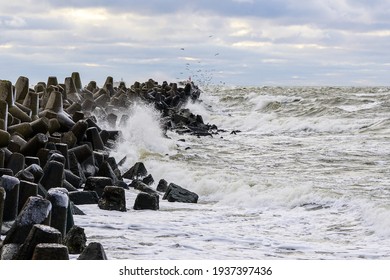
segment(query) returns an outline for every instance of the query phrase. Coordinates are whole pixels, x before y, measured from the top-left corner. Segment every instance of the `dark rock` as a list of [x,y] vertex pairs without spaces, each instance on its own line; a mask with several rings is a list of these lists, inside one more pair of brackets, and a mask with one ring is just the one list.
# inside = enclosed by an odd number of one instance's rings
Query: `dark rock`
[[165,199],[169,201],[170,202],[176,202],[193,203],[197,203],[198,199],[198,195],[195,193],[181,187],[173,183],[171,183],[168,187],[163,197],[163,199]]
[[93,148],[93,150],[104,150],[104,145],[99,133],[99,132],[96,127],[91,127],[86,130],[87,141],[91,143]]
[[69,260],[69,253],[67,247],[64,245],[53,243],[39,243],[35,248],[33,255],[32,260]]
[[168,182],[166,180],[162,179],[161,179],[158,184],[157,189],[157,191],[162,192],[166,192],[166,191],[168,187]]
[[64,245],[67,246],[68,250],[70,254],[80,254],[86,247],[87,238],[85,234],[84,229],[78,226],[73,226],[69,231],[64,239]]
[[146,176],[148,173],[143,163],[142,162],[138,162],[133,166],[128,170],[128,171],[124,173],[122,177],[128,179],[132,180],[136,179],[140,179]]
[[94,191],[75,191],[73,192],[69,192],[69,198],[75,205],[92,204],[98,204],[99,198],[96,192]]
[[19,153],[12,153],[8,161],[7,168],[11,169],[13,172],[15,174],[24,169],[25,162],[24,155],[23,155]]
[[157,194],[158,196],[158,193],[147,185],[140,180],[133,180],[129,186],[131,188],[133,188],[142,192],[145,192],[151,194]]
[[0,187],[0,241],[1,239],[2,226],[3,220],[3,215],[5,200],[6,192],[3,187]]
[[24,170],[30,173],[34,176],[34,183],[38,183],[41,179],[44,173],[42,168],[38,165],[36,164],[32,164]]
[[43,170],[44,173],[39,183],[47,190],[51,188],[61,188],[63,187],[64,177],[64,164],[61,163],[56,161],[48,161]]
[[6,244],[1,247],[0,260],[14,260],[17,255],[19,250],[20,244],[12,243],[8,244]]
[[33,164],[37,164],[38,166],[40,165],[40,161],[38,157],[32,156],[25,156],[25,164],[27,167]]
[[5,196],[3,216],[3,221],[14,221],[18,213],[19,190],[20,180],[12,176],[4,175],[0,178],[0,187],[2,187],[5,191]]
[[103,247],[100,243],[96,242],[92,242],[88,244],[88,245],[79,256],[77,259],[80,260],[107,260],[107,256],[106,255]]
[[48,200],[38,197],[30,197],[25,204],[23,208],[5,237],[3,244],[16,243],[23,244],[30,231],[35,224],[42,224],[49,225],[50,221],[51,213],[51,204]]
[[[70,200],[69,207],[70,211],[72,215],[87,215],[79,208],[71,201]],[[69,229],[70,231],[70,228]]]
[[14,176],[20,180],[22,180],[30,182],[34,182],[35,179],[33,174],[25,169],[20,171]]
[[149,185],[149,186],[153,184],[154,182],[153,176],[150,174],[149,175],[142,179],[142,182],[147,185]]
[[147,210],[145,209],[152,210],[158,210],[159,208],[159,196],[156,194],[151,194],[143,192],[141,192],[137,195],[133,208],[135,210]]
[[99,170],[96,175],[97,176],[106,177],[111,178],[114,184],[118,181],[118,179],[116,175],[110,165],[107,161],[105,161],[99,166]]
[[4,175],[13,176],[14,176],[14,174],[12,170],[8,168],[0,168],[0,177]]
[[126,210],[126,202],[125,193],[124,189],[119,187],[113,186],[106,186],[104,189],[101,199],[99,201],[98,205],[100,209],[107,210],[113,210],[125,212]]
[[87,144],[85,144],[69,149],[69,155],[73,152],[76,157],[78,162],[81,163],[83,162],[93,155],[93,151],[89,145]]
[[52,227],[38,224],[33,226],[27,237],[25,241],[20,248],[18,253],[15,257],[15,259],[22,260],[31,260],[33,256],[35,248],[38,244],[43,243],[61,243],[62,239],[61,234],[58,230]]
[[62,235],[64,237],[66,233],[67,223],[67,217],[69,201],[68,192],[65,188],[52,188],[48,191],[46,199],[50,201],[52,205],[51,220],[50,226],[58,230]]
[[68,169],[65,169],[64,172],[65,176],[65,180],[71,184],[75,189],[77,189],[81,188],[82,182],[81,178],[80,177],[76,175]]
[[19,192],[18,211],[19,214],[29,197],[38,195],[38,186],[36,183],[28,181],[20,180]]
[[103,193],[104,188],[107,186],[111,186],[113,185],[113,181],[111,178],[107,177],[97,176],[99,177],[91,177],[87,178],[84,188],[85,191],[96,191],[96,192],[100,198],[101,197]]

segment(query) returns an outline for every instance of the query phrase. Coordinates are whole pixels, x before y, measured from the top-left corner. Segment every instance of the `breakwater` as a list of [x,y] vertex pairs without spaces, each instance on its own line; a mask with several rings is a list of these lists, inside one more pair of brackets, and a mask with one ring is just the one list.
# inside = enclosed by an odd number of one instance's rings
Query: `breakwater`
[[[204,123],[201,115],[196,115],[182,106],[188,102],[198,100],[201,90],[191,82],[181,84],[164,82],[160,84],[152,79],[143,83],[137,82],[128,87],[124,82],[115,85],[112,77],[108,77],[100,88],[94,80],[83,87],[79,73],[74,72],[60,84],[54,75],[32,87],[27,77],[19,77],[15,84],[6,80],[0,80],[0,222],[2,235],[0,259],[69,259],[69,254],[77,254],[79,259],[107,259],[103,246],[97,242],[88,242],[84,230],[74,222],[73,215],[81,215],[85,214],[76,206],[83,204],[94,204],[101,209],[109,211],[125,211],[130,207],[136,210],[158,210],[160,198],[172,202],[194,203],[198,202],[198,195],[181,186],[161,179],[155,189],[149,186],[155,181],[142,162],[128,163],[124,157],[119,163],[110,155],[110,151],[122,136],[120,128],[131,116],[120,113],[137,101],[149,104],[161,113],[162,129],[202,136],[211,135],[217,132],[217,126]],[[125,192],[129,187],[140,191],[132,206],[126,205]],[[112,130],[102,129],[99,125],[99,119],[109,123]],[[125,172],[119,170],[119,165],[126,165]]]

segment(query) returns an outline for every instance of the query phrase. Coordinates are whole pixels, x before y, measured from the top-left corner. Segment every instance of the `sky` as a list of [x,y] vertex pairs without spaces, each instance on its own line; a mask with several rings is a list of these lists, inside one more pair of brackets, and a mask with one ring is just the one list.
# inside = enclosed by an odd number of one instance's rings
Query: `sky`
[[135,81],[145,81],[150,78],[160,82],[164,81],[173,82],[185,80],[190,77],[200,84],[217,84],[252,86],[314,85],[367,86],[390,84],[390,1],[386,0],[180,0],[114,0],[110,1],[102,0],[0,0],[0,79],[16,82],[19,76],[27,76],[32,84],[46,80],[50,76],[56,76],[60,82],[74,72],[79,72],[84,84],[92,80],[102,85],[108,75],[118,81],[122,80],[131,84]]

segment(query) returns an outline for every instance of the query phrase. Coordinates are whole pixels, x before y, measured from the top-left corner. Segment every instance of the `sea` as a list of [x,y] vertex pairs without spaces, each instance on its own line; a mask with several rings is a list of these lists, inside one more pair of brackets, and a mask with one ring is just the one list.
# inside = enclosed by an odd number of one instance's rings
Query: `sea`
[[[126,161],[120,168],[124,173],[136,162],[142,161],[156,182],[150,187],[155,188],[160,178],[199,194],[198,204],[170,202],[160,199],[160,210],[132,210],[138,190],[126,190],[127,212],[100,210],[97,205],[82,205],[78,207],[87,215],[74,217],[76,224],[84,228],[89,242],[101,242],[109,259],[160,260],[238,260],[255,259],[320,260],[390,259],[390,87],[203,87],[200,100],[183,105],[194,113],[202,116],[205,123],[215,124],[219,129],[218,135],[200,137],[163,130],[159,113],[149,106],[141,103],[134,104],[124,112],[130,116],[126,125],[116,128],[122,130],[122,136],[110,153],[118,162],[126,156]],[[101,127],[113,128],[102,122]]]

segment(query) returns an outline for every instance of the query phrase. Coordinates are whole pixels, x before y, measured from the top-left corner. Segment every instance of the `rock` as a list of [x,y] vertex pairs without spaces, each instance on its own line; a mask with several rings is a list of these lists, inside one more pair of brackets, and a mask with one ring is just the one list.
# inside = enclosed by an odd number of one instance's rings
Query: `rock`
[[1,239],[2,226],[3,220],[3,216],[4,206],[6,194],[6,192],[3,187],[0,187],[0,241]]
[[81,178],[80,177],[76,175],[68,169],[65,169],[64,172],[65,176],[65,180],[71,184],[75,189],[77,189],[81,188],[82,182]]
[[137,195],[133,208],[135,210],[147,210],[145,209],[154,210],[158,210],[159,208],[159,196],[156,194],[151,194],[143,192],[141,192]]
[[93,176],[95,177],[91,177],[87,178],[84,188],[85,191],[96,191],[96,192],[100,198],[101,197],[103,193],[104,188],[107,186],[111,186],[113,185],[113,181],[111,178],[107,177],[97,176]]
[[91,127],[86,130],[87,141],[91,143],[93,148],[93,150],[104,150],[104,145],[99,133],[99,132],[96,127]]
[[52,209],[51,220],[50,226],[58,230],[62,235],[64,237],[66,233],[67,223],[67,217],[69,201],[68,192],[65,188],[52,188],[48,190],[46,199],[50,201],[52,205]]
[[61,243],[62,239],[61,233],[56,229],[52,227],[45,225],[40,225],[38,224],[33,226],[27,237],[25,241],[20,248],[18,253],[15,257],[15,259],[22,260],[31,260],[33,257],[34,251],[37,245],[41,243]]
[[92,242],[88,244],[88,245],[79,256],[77,259],[80,260],[107,260],[107,257],[105,251],[103,247],[100,243],[96,242]]
[[54,243],[39,243],[35,248],[33,255],[32,260],[69,260],[69,255],[67,247],[63,245]]
[[2,244],[16,243],[23,244],[30,231],[35,224],[43,224],[48,225],[50,224],[51,204],[48,200],[38,197],[30,197],[27,201],[25,205],[8,232]]
[[14,221],[17,216],[18,212],[19,190],[20,180],[12,176],[4,175],[0,178],[0,187],[2,187],[5,191],[5,196],[3,216],[3,221]]
[[128,170],[128,171],[124,173],[122,177],[128,179],[132,180],[136,179],[140,179],[146,176],[148,173],[143,163],[142,162],[138,162],[133,166]]
[[195,193],[181,187],[173,183],[170,183],[163,197],[163,199],[165,199],[169,201],[170,202],[176,202],[193,203],[197,203],[198,199],[198,195]]
[[85,234],[84,229],[78,226],[73,226],[69,231],[64,239],[64,245],[67,246],[68,250],[70,254],[80,254],[86,247],[87,238]]
[[0,148],[7,147],[9,145],[10,141],[10,134],[6,131],[0,129]]
[[106,161],[105,161],[99,166],[99,170],[96,175],[96,176],[107,177],[112,179],[114,185],[118,180],[118,178],[114,172],[110,164]]
[[48,161],[43,170],[43,175],[39,183],[47,190],[51,188],[62,188],[65,176],[64,173],[64,164],[61,163],[56,161]]
[[36,183],[22,180],[20,180],[19,192],[18,209],[18,213],[20,213],[26,202],[31,196],[37,196],[38,194],[38,186]]
[[73,192],[69,192],[69,198],[75,205],[92,204],[98,204],[99,198],[96,192],[94,191],[75,191]]
[[119,211],[126,212],[126,203],[125,192],[123,188],[114,186],[106,186],[104,189],[102,196],[99,201],[98,205],[100,209],[107,210],[114,210]]
[[153,176],[150,174],[149,175],[142,179],[142,182],[147,185],[149,186],[153,184],[154,182]]
[[162,192],[166,192],[166,191],[168,187],[168,182],[166,180],[162,179],[161,179],[158,184],[157,189],[157,191]]
[[151,194],[157,194],[158,196],[158,193],[147,185],[141,181],[139,180],[133,180],[129,187],[131,187],[142,192],[145,192]]
[[12,153],[8,161],[7,168],[11,169],[12,170],[14,174],[16,174],[20,171],[24,169],[25,162],[24,155],[23,155],[19,153]]
[[31,173],[34,177],[34,183],[38,183],[41,179],[44,173],[42,168],[37,164],[31,164],[24,170]]
[[0,260],[14,260],[17,255],[19,250],[20,244],[12,243],[8,244],[6,244],[2,246],[0,256]]

